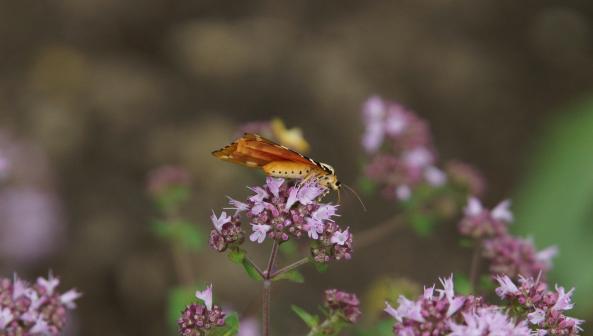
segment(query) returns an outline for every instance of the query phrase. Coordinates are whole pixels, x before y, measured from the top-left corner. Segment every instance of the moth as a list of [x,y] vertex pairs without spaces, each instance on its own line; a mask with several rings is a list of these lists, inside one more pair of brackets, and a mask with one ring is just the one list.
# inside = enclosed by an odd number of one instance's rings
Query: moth
[[[319,162],[286,147],[276,143],[257,134],[249,133],[245,133],[243,136],[237,139],[230,144],[218,150],[211,152],[214,156],[222,160],[240,164],[252,168],[260,169],[268,176],[292,179],[300,179],[303,183],[309,181],[315,181],[328,190],[333,190],[338,192],[338,199],[340,194],[339,192],[342,184],[338,179],[335,173],[335,169],[328,164]],[[355,195],[366,210],[362,201],[353,189],[344,184]]]
[[292,179],[300,179],[304,181],[315,180],[323,187],[337,191],[341,188],[341,183],[338,179],[332,166],[314,160],[288,148],[263,137],[257,134],[245,133],[244,135],[228,145],[218,150],[211,152],[215,157],[227,161],[243,165],[252,168],[260,168],[268,176]]

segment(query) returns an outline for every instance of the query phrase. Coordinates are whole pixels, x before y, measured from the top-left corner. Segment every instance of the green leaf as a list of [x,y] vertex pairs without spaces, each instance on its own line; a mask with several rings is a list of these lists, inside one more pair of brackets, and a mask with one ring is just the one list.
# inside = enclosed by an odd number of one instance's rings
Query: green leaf
[[327,263],[323,263],[315,262],[313,259],[313,263],[316,269],[319,273],[323,273],[327,271],[329,266]]
[[179,244],[185,248],[193,250],[200,250],[205,244],[205,238],[203,234],[197,226],[190,222],[183,220],[166,221],[164,220],[156,220],[152,222],[152,229],[155,234],[169,241],[174,244]]
[[312,315],[307,312],[303,309],[295,305],[290,306],[294,312],[303,320],[308,327],[312,329],[316,327],[318,327],[317,326],[319,322],[319,317],[314,315]]
[[454,277],[454,287],[456,292],[463,295],[468,295],[472,293],[472,288],[471,283],[468,277],[463,274],[456,274]]
[[418,235],[423,236],[427,236],[432,232],[435,225],[435,221],[432,217],[425,214],[420,213],[419,211],[411,210],[408,217],[413,229],[415,230]]
[[459,241],[459,245],[462,247],[466,248],[470,248],[475,246],[475,241],[471,239],[465,238],[461,238]]
[[228,254],[228,258],[233,262],[237,264],[243,264],[245,257],[246,254],[245,250],[238,248],[233,248]]
[[183,186],[173,186],[158,195],[155,200],[157,205],[162,211],[166,213],[179,209],[189,198],[191,194],[190,188]]
[[236,313],[230,313],[225,319],[225,325],[211,330],[208,334],[208,336],[234,336],[238,334],[239,330],[239,319]]
[[482,275],[479,280],[480,288],[483,292],[492,292],[497,287],[495,282],[493,280],[490,275]]
[[591,264],[593,257],[591,245],[593,238],[593,151],[593,98],[581,104],[555,113],[556,118],[548,121],[548,126],[538,139],[535,154],[525,171],[524,182],[519,189],[513,203],[516,222],[512,229],[535,238],[535,242],[539,248],[554,245],[558,245],[560,253],[554,260],[554,266],[548,283],[558,282],[562,286],[578,288],[574,297],[576,313],[579,318],[587,318],[593,311],[593,271]]
[[250,263],[246,258],[243,258],[242,263],[244,269],[248,276],[253,279],[257,281],[261,281],[264,279],[263,278],[259,273],[255,267],[255,266]]
[[295,256],[298,251],[298,246],[295,241],[291,240],[289,240],[280,244],[279,249],[282,254],[287,257],[291,257]]
[[291,271],[283,273],[273,278],[274,281],[281,280],[287,280],[298,283],[303,283],[304,281],[304,277],[301,273],[296,270],[291,270]]
[[363,176],[359,178],[357,182],[358,188],[363,195],[368,196],[369,196],[375,193],[378,187],[377,183],[369,179],[368,177]]

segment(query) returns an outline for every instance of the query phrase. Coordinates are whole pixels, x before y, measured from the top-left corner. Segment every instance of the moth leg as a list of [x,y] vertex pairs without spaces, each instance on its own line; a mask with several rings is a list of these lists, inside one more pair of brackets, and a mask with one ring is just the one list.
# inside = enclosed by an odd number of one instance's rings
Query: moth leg
[[310,182],[317,182],[319,177],[319,174],[315,172],[311,172],[303,178],[299,183],[298,185],[299,189],[302,185],[305,185],[309,183]]

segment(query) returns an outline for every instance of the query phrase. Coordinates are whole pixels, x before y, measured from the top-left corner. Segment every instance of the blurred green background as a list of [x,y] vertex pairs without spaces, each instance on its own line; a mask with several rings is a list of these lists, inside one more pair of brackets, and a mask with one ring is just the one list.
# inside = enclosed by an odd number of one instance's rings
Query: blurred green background
[[[166,335],[169,331],[166,314],[168,289],[176,284],[168,246],[151,233],[148,224],[155,214],[144,188],[148,171],[161,164],[174,163],[187,167],[192,174],[194,193],[188,214],[197,225],[208,226],[210,211],[225,206],[227,194],[240,198],[247,194],[245,186],[260,182],[258,174],[212,159],[210,151],[230,141],[240,123],[280,116],[291,126],[301,127],[312,146],[311,156],[332,164],[346,183],[354,184],[360,174],[361,103],[372,93],[403,102],[429,121],[441,158],[465,160],[479,168],[489,182],[485,202],[489,206],[510,195],[518,195],[513,205],[517,212],[516,232],[533,235],[539,248],[558,243],[560,250],[553,279],[568,287],[576,286],[577,317],[593,320],[593,247],[593,104],[585,99],[593,94],[593,4],[589,1],[502,1],[442,0],[410,1],[234,1],[0,0],[0,145],[9,144],[23,153],[15,163],[15,174],[3,191],[18,191],[36,205],[9,213],[14,224],[37,233],[22,241],[11,240],[10,229],[1,230],[0,271],[5,277],[15,271],[29,279],[53,269],[67,287],[77,286],[85,295],[74,314],[71,335]],[[326,274],[305,269],[306,284],[281,283],[274,289],[274,327],[278,334],[301,335],[305,327],[290,312],[291,302],[305,308],[315,307],[324,288],[335,287],[362,293],[378,278],[388,275],[405,277],[429,285],[439,276],[468,271],[471,253],[459,246],[454,223],[443,223],[431,237],[419,238],[410,230],[355,253],[353,261],[334,264]],[[194,260],[197,277],[214,283],[217,300],[238,310],[255,312],[260,287],[222,256],[207,249]],[[391,217],[394,205],[377,196],[365,200],[370,211],[364,214],[353,200],[345,200],[341,222],[355,233]]]

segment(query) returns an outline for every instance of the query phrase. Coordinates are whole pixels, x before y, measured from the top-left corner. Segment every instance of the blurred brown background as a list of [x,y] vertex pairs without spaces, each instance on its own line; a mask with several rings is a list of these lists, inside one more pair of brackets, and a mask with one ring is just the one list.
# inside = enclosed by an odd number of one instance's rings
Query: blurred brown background
[[[207,226],[210,209],[223,207],[226,195],[245,196],[244,186],[259,182],[259,176],[210,158],[210,151],[230,141],[238,124],[280,116],[291,126],[302,127],[313,148],[311,156],[333,164],[343,180],[352,185],[360,173],[360,107],[365,98],[373,93],[405,103],[430,122],[441,157],[466,160],[481,169],[488,181],[488,205],[512,193],[521,176],[527,175],[526,164],[540,128],[559,108],[591,92],[593,81],[593,4],[589,1],[446,1],[274,1],[54,0],[0,0],[0,128],[14,140],[39,152],[21,160],[16,186],[24,190],[35,184],[35,191],[51,198],[38,212],[56,220],[44,225],[45,235],[24,245],[47,246],[37,253],[23,251],[24,258],[7,255],[0,263],[3,276],[16,270],[30,279],[51,269],[62,278],[65,288],[75,286],[85,293],[75,314],[74,335],[167,335],[165,312],[167,289],[175,283],[167,246],[149,232],[147,224],[154,212],[144,190],[147,171],[163,163],[179,163],[193,173],[195,192],[191,214],[196,223]],[[396,273],[429,285],[439,276],[468,269],[469,253],[459,247],[453,225],[441,227],[435,236],[424,240],[409,232],[357,253],[352,261],[331,265],[329,273],[319,274],[309,268],[305,271],[306,285],[282,283],[274,291],[274,310],[277,334],[297,334],[302,326],[290,313],[289,302],[313,308],[324,288],[335,287],[362,292],[377,276]],[[199,258],[200,278],[213,281],[218,299],[242,310],[256,299],[260,288],[221,256],[207,249]],[[355,203],[347,203],[341,220],[357,232],[392,215],[389,203],[378,198],[365,200],[370,211],[363,214]]]

